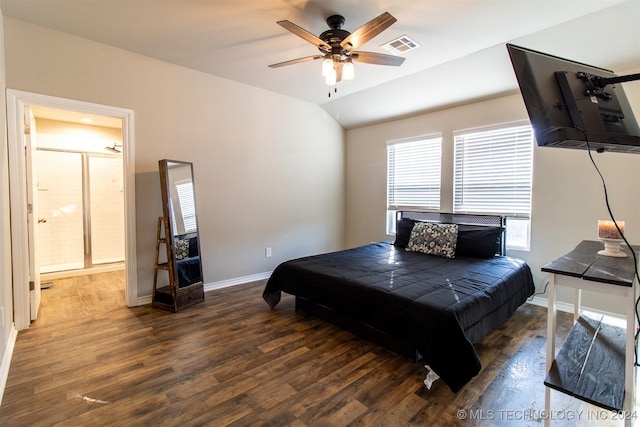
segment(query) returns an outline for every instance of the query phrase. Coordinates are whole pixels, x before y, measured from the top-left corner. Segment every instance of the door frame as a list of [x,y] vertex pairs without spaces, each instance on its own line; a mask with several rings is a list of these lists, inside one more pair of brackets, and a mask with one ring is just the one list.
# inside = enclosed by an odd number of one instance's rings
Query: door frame
[[11,242],[14,307],[14,323],[17,330],[27,329],[30,324],[29,287],[28,283],[29,253],[26,218],[26,178],[24,144],[23,140],[24,130],[24,112],[26,107],[37,106],[119,118],[122,120],[125,227],[125,300],[126,306],[137,306],[137,281],[135,193],[135,171],[134,114],[133,110],[10,89],[6,90],[7,105],[8,154],[11,224]]

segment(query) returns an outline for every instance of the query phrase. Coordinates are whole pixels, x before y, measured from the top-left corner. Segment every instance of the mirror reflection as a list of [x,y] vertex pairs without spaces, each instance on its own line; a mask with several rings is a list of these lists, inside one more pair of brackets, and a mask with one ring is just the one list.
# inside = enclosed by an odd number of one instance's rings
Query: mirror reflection
[[180,288],[203,282],[199,244],[195,195],[192,164],[188,162],[183,162],[168,160],[160,160],[161,177],[164,177],[163,189],[163,205],[165,217],[169,219],[169,223],[172,231],[169,237],[171,241],[174,279]]
[[170,191],[171,209],[171,223],[173,235],[176,236],[197,232],[197,226],[195,204],[195,196],[194,192],[191,165],[182,163],[172,162],[168,162],[168,182]]

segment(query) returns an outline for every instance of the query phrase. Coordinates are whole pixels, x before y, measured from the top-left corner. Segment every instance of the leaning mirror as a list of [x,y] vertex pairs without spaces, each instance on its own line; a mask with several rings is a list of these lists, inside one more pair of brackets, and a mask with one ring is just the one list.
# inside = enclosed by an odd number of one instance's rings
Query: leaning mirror
[[200,301],[204,299],[202,269],[196,203],[195,188],[192,163],[163,159],[159,163],[164,222],[168,228],[165,232],[166,243],[170,249],[167,254],[170,278],[170,291],[169,299],[176,311],[181,308]]

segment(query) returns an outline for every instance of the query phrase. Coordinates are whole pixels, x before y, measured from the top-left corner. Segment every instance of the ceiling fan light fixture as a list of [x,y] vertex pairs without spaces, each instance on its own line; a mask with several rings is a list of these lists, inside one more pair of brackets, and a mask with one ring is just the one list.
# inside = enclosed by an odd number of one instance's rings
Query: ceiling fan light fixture
[[354,66],[350,58],[343,64],[342,74],[342,78],[345,80],[351,80],[354,78],[355,74],[354,70]]
[[337,80],[337,76],[336,71],[334,67],[331,68],[331,69],[325,77],[325,82],[328,86],[332,86],[336,84]]
[[334,66],[334,61],[330,58],[325,58],[322,62],[322,77],[327,77],[333,71],[335,75]]

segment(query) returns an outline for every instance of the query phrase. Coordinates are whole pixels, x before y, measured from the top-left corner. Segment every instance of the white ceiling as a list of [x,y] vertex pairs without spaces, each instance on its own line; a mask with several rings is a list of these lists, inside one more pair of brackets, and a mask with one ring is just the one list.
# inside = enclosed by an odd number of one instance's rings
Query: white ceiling
[[[30,22],[215,75],[319,104],[346,129],[515,91],[517,86],[504,44],[510,42],[570,59],[619,71],[640,68],[640,0],[293,0],[0,0],[3,15]],[[358,50],[386,53],[379,45],[406,34],[422,46],[406,54],[403,66],[393,67],[356,63],[356,79],[339,83],[337,92],[328,97],[328,88],[321,77],[319,60],[273,69],[267,65],[319,53],[314,46],[280,27],[275,21],[286,19],[317,35],[329,28],[324,21],[328,15],[341,14],[346,18],[344,29],[352,32],[384,11],[391,13],[398,21]]]

